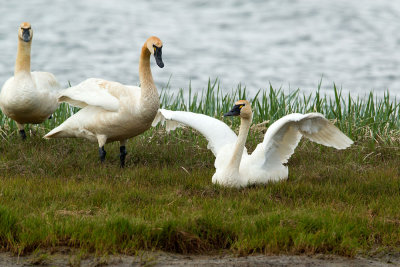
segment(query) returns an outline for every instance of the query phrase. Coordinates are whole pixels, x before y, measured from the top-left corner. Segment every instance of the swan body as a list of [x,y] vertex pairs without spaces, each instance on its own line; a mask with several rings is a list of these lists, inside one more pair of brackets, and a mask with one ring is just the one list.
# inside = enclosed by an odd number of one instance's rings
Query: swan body
[[[147,108],[143,108],[140,101],[141,97],[141,88],[134,86],[128,86],[115,82],[111,82],[100,79],[91,78],[65,91],[59,98],[59,102],[66,102],[82,109],[72,116],[59,126],[45,135],[45,138],[78,137],[85,138],[93,142],[99,142],[100,146],[113,141],[123,141],[139,134],[150,128],[151,123],[157,112],[159,106],[159,102],[154,100],[147,104]],[[107,138],[103,141],[99,141],[103,136]]]
[[57,97],[60,92],[61,87],[53,74],[46,72],[30,72],[30,61],[31,45],[33,34],[30,23],[21,23],[18,33],[18,47],[17,58],[15,67],[14,76],[8,79],[3,86],[0,93],[0,107],[3,113],[12,119],[17,122],[18,127],[23,138],[26,137],[24,130],[24,124],[31,123],[40,123],[49,118],[58,106]]
[[269,127],[265,135],[263,142],[258,145],[252,154],[248,154],[244,145],[251,125],[252,115],[250,104],[247,100],[237,101],[234,108],[224,116],[241,116],[241,124],[238,137],[224,122],[208,116],[189,112],[160,109],[154,121],[153,126],[166,121],[166,127],[167,131],[173,130],[183,124],[192,127],[204,135],[209,142],[208,146],[216,157],[215,164],[216,171],[212,178],[212,182],[231,187],[243,187],[251,184],[264,183],[271,181],[277,181],[288,177],[288,167],[284,165],[293,153],[302,136],[320,144],[338,149],[345,149],[354,142],[346,136],[320,113],[297,114],[297,113],[287,115],[278,120]]
[[159,107],[159,96],[151,74],[150,63],[150,55],[153,54],[159,67],[164,67],[161,56],[162,43],[160,39],[156,37],[150,37],[143,46],[139,66],[139,72],[141,87],[124,85],[120,83],[93,78],[88,79],[73,87],[64,90],[59,96],[58,102],[66,102],[82,109],[44,136],[44,138],[53,138],[76,137],[85,138],[93,142],[98,142],[99,146],[100,159],[103,161],[106,153],[104,149],[104,144],[115,141],[119,141],[121,145],[120,152],[121,165],[123,168],[126,153],[125,144],[127,139],[138,135],[149,129]]

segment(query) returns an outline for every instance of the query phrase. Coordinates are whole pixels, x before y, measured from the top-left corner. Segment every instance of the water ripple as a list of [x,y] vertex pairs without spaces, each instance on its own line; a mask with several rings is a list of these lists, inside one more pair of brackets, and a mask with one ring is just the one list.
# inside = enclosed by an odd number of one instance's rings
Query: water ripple
[[397,33],[400,26],[400,2],[387,0],[377,1],[316,0],[300,1],[290,0],[248,1],[228,0],[224,1],[198,0],[180,2],[168,0],[134,1],[81,0],[59,1],[42,0],[18,2],[1,0],[0,11],[3,17],[0,26],[0,83],[4,82],[13,72],[16,49],[16,30],[21,21],[30,21],[35,32],[32,59],[32,70],[52,71],[65,86],[69,80],[74,85],[89,77],[100,77],[128,84],[138,84],[138,64],[140,48],[149,35],[158,35],[164,42],[163,55],[166,68],[160,69],[152,64],[153,74],[159,87],[165,86],[172,74],[170,85],[173,89],[187,88],[190,80],[194,89],[201,89],[206,86],[208,78],[220,78],[223,88],[230,90],[240,82],[253,92],[261,88],[266,88],[270,81],[274,87],[299,88],[306,92],[314,91],[319,80],[323,74],[323,88],[331,88],[333,81],[347,91],[363,93],[372,89],[379,93],[389,89],[392,94],[400,97],[400,37]]

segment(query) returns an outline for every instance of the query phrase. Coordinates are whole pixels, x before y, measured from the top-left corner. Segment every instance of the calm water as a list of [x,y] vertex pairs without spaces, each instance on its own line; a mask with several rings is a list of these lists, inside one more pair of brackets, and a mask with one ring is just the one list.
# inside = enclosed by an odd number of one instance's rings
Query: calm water
[[58,1],[44,0],[16,1],[0,0],[0,84],[12,75],[16,53],[17,38],[16,31],[20,22],[30,21],[34,30],[32,69],[53,72],[64,86],[69,80],[73,85],[90,77],[99,77],[128,84],[138,84],[138,61],[141,46],[149,36],[156,35],[164,41],[163,55],[165,68],[160,70],[153,61],[153,76],[159,87],[165,86],[171,76],[171,88],[187,88],[190,80],[195,90],[205,88],[208,78],[219,77],[223,88],[228,91],[240,82],[253,92],[261,88],[267,88],[270,81],[273,86],[294,89],[299,88],[305,92],[314,91],[323,74],[323,88],[331,88],[333,81],[345,90],[363,94],[372,89],[379,93],[389,89],[392,94],[400,97],[400,1],[384,0],[334,0],[289,0],[241,1],[235,0],[213,1],[180,1],[80,0]]

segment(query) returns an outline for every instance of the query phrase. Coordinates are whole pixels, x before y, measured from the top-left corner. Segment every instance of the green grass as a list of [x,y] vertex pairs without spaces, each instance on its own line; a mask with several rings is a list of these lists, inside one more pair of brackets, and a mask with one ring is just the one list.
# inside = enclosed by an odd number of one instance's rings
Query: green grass
[[400,243],[400,170],[398,163],[400,152],[398,147],[378,146],[371,148],[369,144],[358,144],[345,151],[338,151],[303,141],[289,163],[290,174],[287,181],[241,189],[224,188],[210,183],[213,172],[213,156],[205,147],[207,142],[199,137],[198,144],[192,144],[191,132],[181,131],[181,136],[169,136],[153,130],[131,142],[128,147],[127,169],[121,170],[118,166],[118,144],[109,145],[106,163],[100,166],[97,157],[97,147],[82,140],[43,140],[38,137],[29,138],[25,143],[15,136],[0,145],[0,245],[2,249],[20,253],[27,253],[42,248],[69,246],[96,253],[123,253],[132,254],[141,249],[157,249],[182,253],[200,253],[224,249],[241,255],[255,252],[268,253],[328,253],[348,255],[375,250],[383,251],[398,250]]
[[[247,99],[252,103],[253,115],[253,123],[258,124],[267,120],[269,125],[285,115],[296,112],[300,113],[317,112],[323,113],[327,119],[334,120],[336,125],[351,138],[355,140],[366,139],[379,142],[391,143],[399,141],[400,135],[400,102],[395,98],[391,97],[389,91],[385,92],[383,97],[379,97],[371,91],[364,96],[343,95],[341,90],[334,85],[332,89],[332,97],[320,94],[321,81],[314,93],[307,94],[301,93],[299,89],[287,93],[281,89],[268,88],[257,92],[253,96],[249,96],[247,89],[239,84],[237,88],[227,93],[221,87],[217,79],[213,82],[209,81],[207,87],[199,93],[193,93],[190,84],[188,90],[180,89],[176,94],[172,93],[168,85],[162,89],[160,97],[161,107],[174,110],[182,110],[200,113],[223,119],[222,115],[229,110],[238,99]],[[48,131],[59,125],[74,113],[79,110],[64,103],[54,113],[53,119],[45,121],[40,127],[44,131]],[[17,128],[15,122],[3,115],[0,110],[0,134],[6,137],[15,132]],[[240,124],[238,120],[224,119],[235,128]]]
[[[320,112],[327,118],[335,121],[337,126],[350,137],[356,140],[365,138],[377,141],[389,142],[398,141],[400,125],[400,102],[395,98],[390,97],[389,91],[385,92],[383,97],[379,97],[370,92],[363,96],[342,95],[342,91],[333,86],[332,91],[333,97],[320,94],[321,80],[315,93],[303,94],[298,89],[288,93],[280,89],[269,88],[265,90],[259,90],[254,96],[250,97],[248,91],[239,84],[236,89],[227,94],[226,91],[220,89],[219,83],[216,79],[212,84],[209,80],[207,88],[199,93],[192,93],[191,86],[187,91],[189,97],[185,97],[183,88],[175,95],[169,93],[168,89],[163,90],[161,96],[161,106],[168,109],[190,111],[216,117],[223,119],[222,114],[229,110],[238,99],[247,99],[252,103],[253,115],[253,123],[261,123],[268,120],[270,124],[287,114],[294,113]],[[233,120],[234,127],[238,126],[239,120]]]
[[[133,254],[142,249],[149,250],[157,249],[182,253],[205,253],[222,250],[243,255],[256,252],[267,253],[327,253],[346,255],[376,251],[400,251],[400,193],[399,104],[387,96],[378,99],[371,94],[365,99],[346,99],[336,90],[337,102],[327,97],[303,96],[297,91],[289,94],[279,90],[269,90],[259,93],[253,100],[256,123],[268,120],[273,121],[290,112],[320,111],[331,119],[338,117],[336,124],[356,141],[355,145],[345,151],[338,151],[303,140],[289,162],[289,180],[241,189],[225,188],[211,183],[214,159],[212,153],[206,149],[206,139],[189,129],[184,129],[168,135],[162,128],[152,129],[128,142],[127,168],[119,169],[118,143],[106,145],[107,156],[105,164],[98,163],[97,145],[78,139],[45,140],[40,137],[48,130],[67,118],[72,111],[63,105],[56,113],[55,118],[38,127],[36,135],[30,134],[25,142],[21,141],[12,122],[1,116],[0,159],[0,249],[20,254],[33,252],[41,248],[74,247],[86,252]],[[202,95],[190,95],[190,103],[182,95],[172,96],[165,91],[162,95],[163,107],[190,110],[220,117],[239,98],[245,98],[246,91],[241,88],[223,98],[217,84],[211,84]],[[252,129],[247,145],[251,152],[262,139],[266,126],[261,129]],[[225,120],[229,124],[238,125],[236,120]]]

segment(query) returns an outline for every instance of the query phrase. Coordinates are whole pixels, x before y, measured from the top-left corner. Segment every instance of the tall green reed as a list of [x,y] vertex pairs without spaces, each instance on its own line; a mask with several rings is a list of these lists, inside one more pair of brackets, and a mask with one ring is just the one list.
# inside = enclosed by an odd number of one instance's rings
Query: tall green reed
[[[391,142],[400,140],[400,102],[395,98],[391,98],[388,90],[381,98],[371,92],[364,97],[352,97],[350,93],[346,96],[342,93],[342,90],[333,85],[333,97],[321,93],[321,81],[314,93],[301,93],[299,89],[287,92],[281,89],[274,89],[271,84],[267,90],[258,90],[253,97],[248,97],[248,90],[239,84],[237,88],[227,93],[221,89],[217,79],[213,83],[209,80],[207,88],[199,92],[193,92],[190,84],[186,95],[184,89],[180,89],[176,94],[170,92],[168,88],[162,90],[160,101],[163,108],[174,110],[182,110],[200,113],[223,119],[222,115],[231,108],[234,102],[240,99],[247,99],[252,103],[253,115],[253,123],[261,123],[268,120],[267,126],[284,116],[291,113],[298,113],[319,112],[329,119],[334,121],[338,127],[353,139],[358,140],[367,137],[377,141]],[[233,120],[234,127],[238,125],[239,120]]]
[[[161,107],[173,110],[181,110],[195,112],[222,119],[222,115],[232,107],[233,103],[239,99],[247,99],[252,103],[253,113],[253,123],[257,124],[268,120],[267,126],[285,115],[292,113],[298,113],[319,112],[329,119],[334,121],[337,126],[354,140],[369,138],[376,141],[391,142],[398,142],[400,138],[400,103],[396,98],[390,97],[389,91],[385,92],[382,98],[371,92],[364,97],[347,95],[342,94],[342,90],[333,85],[333,96],[321,95],[321,81],[316,91],[311,93],[304,93],[297,90],[286,92],[281,88],[275,89],[270,85],[267,89],[257,91],[255,95],[250,97],[247,89],[240,84],[229,92],[221,89],[218,79],[213,81],[209,80],[206,89],[194,92],[190,83],[188,89],[181,89],[173,93],[169,85],[161,90],[160,99]],[[52,119],[46,121],[41,125],[45,130],[49,130],[59,125],[79,110],[64,103],[55,112]],[[0,112],[0,134],[5,135],[17,130],[15,123]],[[224,119],[237,127],[239,120]]]

